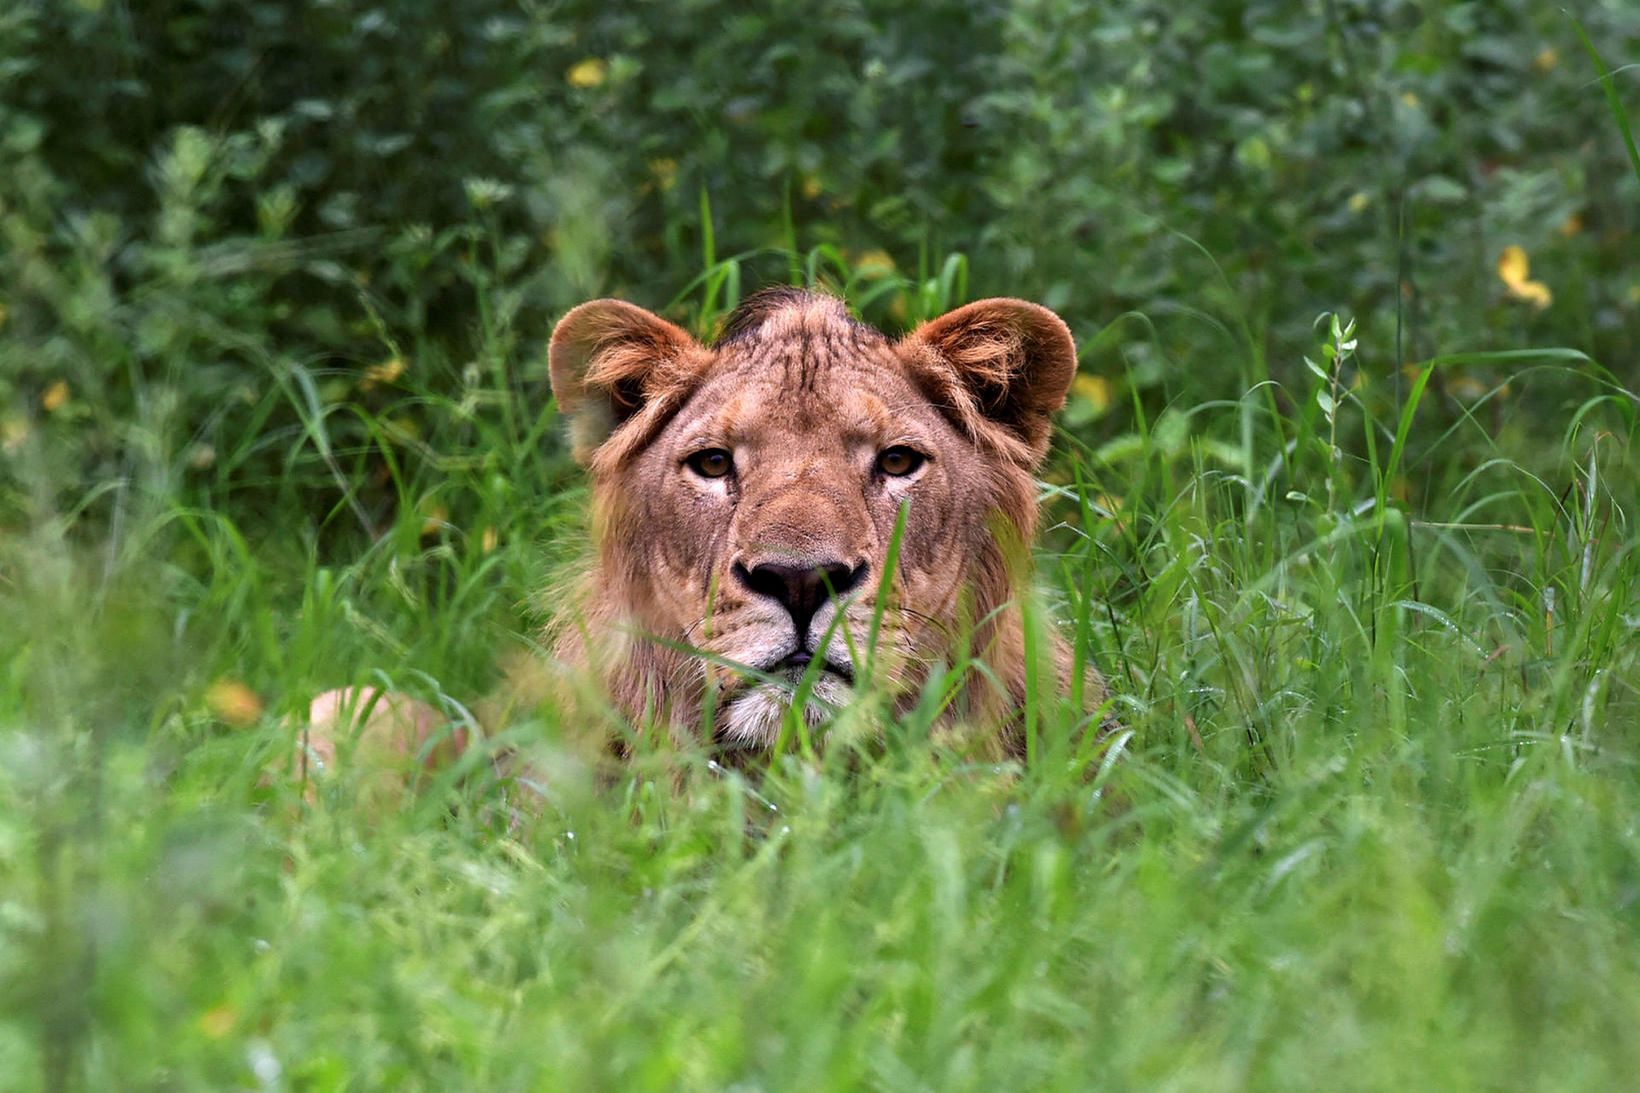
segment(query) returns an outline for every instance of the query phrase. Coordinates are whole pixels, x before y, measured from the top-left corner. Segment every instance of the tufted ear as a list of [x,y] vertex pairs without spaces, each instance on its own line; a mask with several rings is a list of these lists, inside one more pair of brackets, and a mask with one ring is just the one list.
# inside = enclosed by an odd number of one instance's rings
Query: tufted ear
[[549,369],[552,390],[560,411],[570,419],[574,458],[584,463],[611,432],[661,393],[674,389],[701,346],[681,328],[635,305],[614,299],[601,299],[579,305],[566,314],[555,327],[549,346]]
[[977,415],[1004,428],[1010,438],[1024,445],[1023,458],[1034,464],[1048,449],[1051,415],[1063,405],[1077,366],[1076,347],[1067,325],[1049,309],[1018,299],[996,298],[972,303],[921,325],[906,338],[920,360],[924,380],[934,387],[937,395],[962,418]]

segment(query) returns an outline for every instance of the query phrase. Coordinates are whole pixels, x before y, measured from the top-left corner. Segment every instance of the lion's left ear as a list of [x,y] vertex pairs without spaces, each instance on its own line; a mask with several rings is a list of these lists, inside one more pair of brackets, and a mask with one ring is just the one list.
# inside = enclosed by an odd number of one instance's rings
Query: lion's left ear
[[1048,308],[1017,299],[995,298],[972,303],[919,326],[901,344],[918,350],[925,377],[957,408],[974,412],[1003,427],[1026,447],[1029,460],[1039,460],[1048,450],[1052,414],[1062,407],[1077,366],[1075,343],[1066,324]]
[[635,305],[615,299],[599,299],[575,307],[557,323],[549,345],[549,369],[552,390],[560,411],[570,419],[574,457],[584,464],[615,428],[644,409],[652,400],[675,389],[690,372],[702,347],[680,327]]

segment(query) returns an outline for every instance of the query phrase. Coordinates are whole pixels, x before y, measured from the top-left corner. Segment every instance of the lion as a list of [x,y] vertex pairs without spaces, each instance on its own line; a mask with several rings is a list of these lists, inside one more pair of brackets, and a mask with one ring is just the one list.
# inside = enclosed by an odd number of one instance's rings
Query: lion
[[[1078,364],[1072,333],[1052,310],[1003,297],[968,304],[895,339],[856,319],[834,295],[779,287],[747,298],[708,345],[658,315],[614,298],[582,303],[558,322],[548,347],[551,388],[591,483],[593,528],[590,562],[553,626],[548,645],[560,676],[588,676],[626,722],[739,755],[768,753],[796,714],[815,727],[865,689],[878,688],[903,712],[933,671],[969,664],[939,719],[1000,758],[1025,756],[1021,711],[1030,681],[1022,593],[1038,518],[1034,473],[1049,448],[1052,414],[1062,406]],[[432,742],[443,719],[401,695],[330,691],[315,701],[304,755],[331,762],[350,706],[370,706],[360,731],[422,758],[460,750],[468,736]],[[1064,694],[1082,672],[1080,695],[1090,709],[1105,702],[1105,683],[1094,667],[1077,667],[1062,637],[1049,632],[1044,662]],[[548,701],[573,701],[569,687]]]

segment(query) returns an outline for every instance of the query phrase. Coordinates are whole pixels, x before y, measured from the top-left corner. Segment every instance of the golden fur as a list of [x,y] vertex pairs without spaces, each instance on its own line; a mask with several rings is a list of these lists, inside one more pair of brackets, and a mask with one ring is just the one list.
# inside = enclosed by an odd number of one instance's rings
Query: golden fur
[[[929,665],[983,660],[1001,688],[977,672],[947,717],[990,727],[1009,753],[1021,752],[1013,717],[1025,690],[1024,636],[1014,589],[1037,522],[1033,470],[1049,444],[1050,414],[1061,405],[1076,365],[1070,332],[1050,311],[1018,300],[991,300],[969,305],[894,341],[851,318],[837,298],[780,289],[747,301],[712,347],[700,345],[671,323],[619,301],[596,301],[569,312],[554,333],[550,354],[554,392],[575,425],[577,451],[591,475],[597,561],[585,587],[578,624],[564,627],[556,647],[566,663],[593,665],[618,708],[635,721],[655,716],[684,739],[699,731],[708,689],[716,687],[714,736],[723,744],[756,750],[772,745],[802,670],[780,666],[805,643],[815,655],[827,629],[833,630],[814,689],[813,719],[846,700],[864,654],[901,503],[909,502],[897,573],[885,598],[877,654],[893,693],[914,696]],[[770,562],[802,567],[863,566],[863,575],[843,600],[822,603],[801,635],[781,604],[749,587],[742,575]],[[898,445],[927,457],[914,475],[893,478],[873,470],[879,453]],[[690,454],[714,448],[732,453],[734,471],[721,479],[703,479],[686,464]],[[775,678],[747,677],[727,665],[742,665]],[[1096,703],[1104,693],[1096,679],[1086,695]]]
[[[1018,596],[1038,518],[1033,473],[1049,445],[1050,415],[1062,405],[1077,363],[1071,334],[1054,313],[1027,302],[999,298],[967,305],[894,340],[854,320],[836,297],[781,288],[747,300],[710,346],[635,305],[609,299],[582,304],[560,320],[549,346],[552,388],[591,481],[595,553],[583,584],[554,628],[552,649],[559,664],[594,675],[617,711],[634,726],[658,723],[679,740],[697,740],[708,729],[719,747],[756,753],[775,743],[800,680],[813,682],[805,716],[813,723],[869,683],[908,705],[933,666],[982,661],[988,671],[969,671],[941,723],[978,730],[995,754],[1023,755],[1017,713],[1026,690],[1025,632]],[[906,512],[898,565],[884,589],[888,555],[902,507]],[[1057,636],[1049,637],[1061,687],[1069,686],[1070,658]],[[1082,694],[1091,707],[1104,700],[1104,684],[1090,668]],[[883,604],[875,651],[868,650],[878,603]]]

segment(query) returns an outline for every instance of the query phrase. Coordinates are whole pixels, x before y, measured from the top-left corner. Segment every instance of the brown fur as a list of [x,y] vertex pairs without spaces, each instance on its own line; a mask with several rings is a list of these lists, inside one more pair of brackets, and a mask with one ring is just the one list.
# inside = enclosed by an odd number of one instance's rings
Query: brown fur
[[[1026,692],[1025,630],[1018,597],[1038,519],[1033,473],[1049,445],[1050,415],[1062,405],[1076,366],[1075,345],[1063,322],[1043,307],[1012,299],[986,300],[958,309],[896,340],[854,320],[833,296],[782,288],[754,296],[731,316],[717,342],[705,346],[669,322],[622,301],[598,300],[571,310],[554,329],[549,356],[553,391],[592,483],[594,556],[578,591],[567,598],[551,635],[553,659],[571,675],[593,675],[617,712],[634,727],[659,723],[680,742],[699,739],[710,695],[717,743],[752,753],[772,746],[802,670],[785,659],[807,643],[821,662],[807,716],[812,723],[868,683],[862,676],[874,604],[884,600],[875,681],[903,707],[913,700],[931,666],[980,660],[989,672],[971,672],[941,721],[996,755],[1023,755],[1017,713]],[[864,568],[846,598],[822,603],[802,635],[792,613],[745,578],[768,566]],[[384,702],[391,716],[366,720],[360,735],[425,742],[424,717]],[[901,478],[879,472],[876,461],[891,446],[906,446],[928,458],[917,472]],[[690,469],[689,457],[708,448],[732,453],[734,472],[713,480]],[[887,590],[881,588],[896,518],[910,500],[898,567]],[[343,725],[321,695],[311,719],[320,737],[334,736]],[[1048,636],[1060,686],[1068,689],[1071,657],[1058,635]],[[1089,706],[1103,702],[1104,682],[1089,668],[1083,692]]]
[[[769,746],[777,735],[782,687],[725,669],[729,662],[796,680],[798,672],[775,669],[797,637],[787,612],[734,575],[761,563],[865,565],[829,651],[847,669],[865,645],[900,502],[912,502],[879,639],[890,691],[913,697],[928,667],[964,656],[985,662],[1000,688],[976,672],[945,720],[988,729],[1007,754],[1022,751],[1013,716],[1025,693],[1024,633],[1016,594],[1037,524],[1033,471],[1048,447],[1051,414],[1061,406],[1075,369],[1075,348],[1066,326],[1048,310],[1018,300],[988,300],[959,309],[895,341],[851,318],[839,299],[790,288],[754,296],[731,317],[716,344],[703,347],[670,323],[619,301],[594,301],[566,314],[551,340],[551,371],[558,402],[571,416],[592,481],[597,560],[555,645],[563,663],[594,668],[617,708],[636,723],[656,716],[683,740],[699,732],[706,693],[715,686],[718,741],[755,750]],[[872,473],[878,452],[901,443],[929,457],[917,475],[899,480]],[[688,455],[710,447],[732,451],[736,470],[725,480],[704,481],[686,466]],[[836,702],[850,694],[842,676],[823,671],[817,693]],[[836,608],[827,604],[816,614],[810,636],[817,645]],[[1091,673],[1084,694],[1095,704],[1103,699],[1103,682]],[[1054,637],[1062,683],[1070,657]]]

